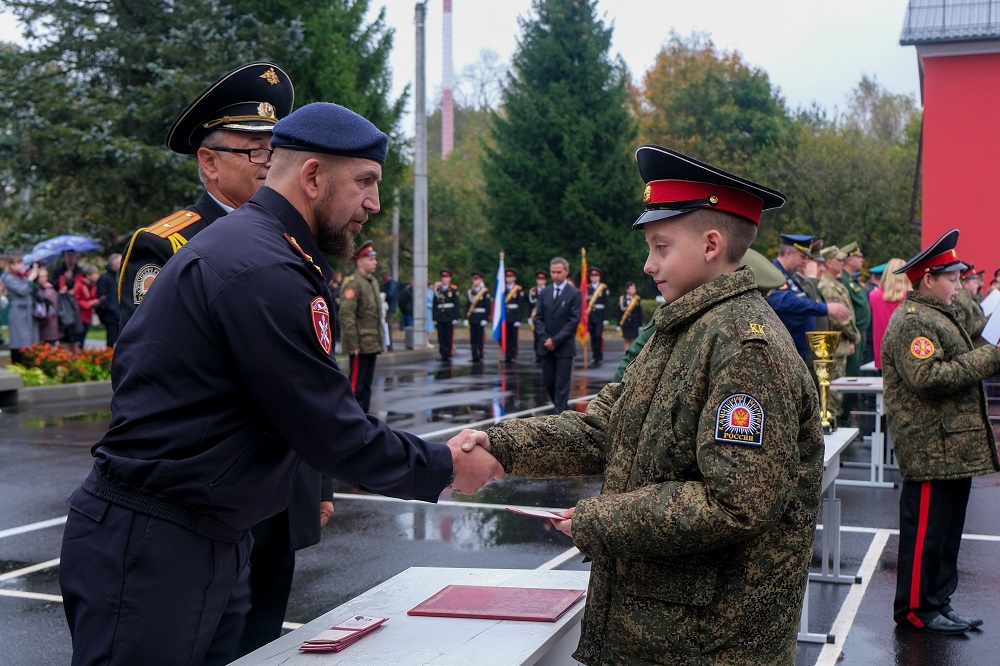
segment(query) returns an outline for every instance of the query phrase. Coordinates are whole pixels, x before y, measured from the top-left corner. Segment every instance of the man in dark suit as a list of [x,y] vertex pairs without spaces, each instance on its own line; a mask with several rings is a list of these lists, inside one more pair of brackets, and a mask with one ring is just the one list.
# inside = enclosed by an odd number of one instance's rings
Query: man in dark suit
[[567,281],[570,265],[565,258],[555,257],[550,264],[550,274],[554,283],[545,287],[540,293],[535,320],[536,329],[540,342],[535,352],[542,360],[543,379],[549,396],[553,401],[556,414],[567,409],[573,362],[576,353],[575,332],[581,319],[582,307],[581,292]]

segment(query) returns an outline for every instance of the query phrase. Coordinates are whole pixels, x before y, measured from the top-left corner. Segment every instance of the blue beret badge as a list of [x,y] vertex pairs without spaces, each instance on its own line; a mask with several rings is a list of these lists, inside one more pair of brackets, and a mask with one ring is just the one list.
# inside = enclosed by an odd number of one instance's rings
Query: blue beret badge
[[764,419],[764,413],[759,401],[747,394],[733,394],[721,402],[717,414],[717,422],[714,439],[718,441],[758,447],[762,446],[762,438]]
[[328,356],[333,346],[329,307],[326,301],[320,296],[316,296],[310,303],[311,318],[315,334],[321,347]]

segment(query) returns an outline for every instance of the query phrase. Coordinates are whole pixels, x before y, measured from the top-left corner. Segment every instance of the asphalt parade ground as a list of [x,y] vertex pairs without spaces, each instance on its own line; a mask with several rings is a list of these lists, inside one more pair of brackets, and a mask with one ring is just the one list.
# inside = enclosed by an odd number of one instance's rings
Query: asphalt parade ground
[[[543,521],[503,511],[507,505],[564,508],[600,491],[599,478],[536,481],[512,478],[492,484],[474,497],[454,496],[447,490],[437,505],[375,497],[338,486],[335,513],[319,544],[300,552],[285,626],[295,628],[413,566],[458,567],[587,569],[570,540]],[[899,489],[843,486],[836,489],[842,512],[841,572],[861,580],[853,584],[811,583],[809,587],[809,631],[834,636],[832,644],[798,643],[797,665],[975,665],[1000,663],[1000,518],[1000,474],[974,479],[961,553],[959,588],[952,602],[959,613],[985,619],[982,629],[958,636],[937,636],[895,627],[890,614],[895,583]],[[63,500],[77,487],[92,466],[90,447],[104,432],[110,415],[107,400],[94,403],[67,403],[8,409],[0,413],[0,613],[0,665],[41,666],[69,664],[72,649],[57,585],[60,545],[67,509]],[[443,442],[467,423],[484,426],[493,420],[545,412],[547,403],[539,366],[532,362],[530,346],[523,344],[519,363],[471,365],[468,347],[460,341],[454,361],[443,365],[432,352],[393,352],[378,364],[372,410],[395,427]],[[570,398],[594,395],[611,378],[621,357],[620,340],[610,339],[603,367],[583,368],[578,355]],[[870,453],[868,441],[860,439],[849,446],[842,459],[867,463]],[[842,467],[839,479],[867,479],[868,468]],[[812,571],[820,571],[821,530],[817,530]],[[887,481],[899,481],[898,472],[886,470]],[[487,343],[487,357],[496,347]]]

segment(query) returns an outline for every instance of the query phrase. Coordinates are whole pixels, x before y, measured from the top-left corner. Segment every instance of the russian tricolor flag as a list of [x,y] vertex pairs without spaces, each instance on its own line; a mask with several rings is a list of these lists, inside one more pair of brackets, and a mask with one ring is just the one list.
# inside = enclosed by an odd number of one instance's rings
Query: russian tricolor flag
[[504,254],[501,250],[499,257],[499,265],[497,273],[493,309],[493,338],[500,346],[502,352],[506,352],[505,302],[505,277]]

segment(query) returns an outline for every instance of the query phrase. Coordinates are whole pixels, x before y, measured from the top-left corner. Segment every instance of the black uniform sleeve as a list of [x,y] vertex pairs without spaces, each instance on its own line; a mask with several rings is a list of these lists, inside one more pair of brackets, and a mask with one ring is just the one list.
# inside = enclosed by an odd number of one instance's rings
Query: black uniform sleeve
[[400,498],[435,502],[452,474],[451,452],[446,445],[429,443],[413,435],[394,431],[375,417],[368,417],[357,403],[347,379],[321,341],[324,331],[321,323],[315,321],[311,304],[327,292],[301,268],[258,265],[227,281],[210,304],[223,331],[249,397],[292,448],[312,467],[341,481],[372,492]]
[[133,314],[149,286],[169,258],[173,257],[173,249],[170,241],[143,230],[139,230],[133,236],[125,250],[119,276],[117,296],[121,307],[119,330],[123,329]]

